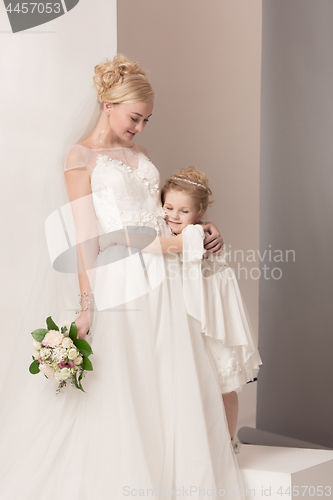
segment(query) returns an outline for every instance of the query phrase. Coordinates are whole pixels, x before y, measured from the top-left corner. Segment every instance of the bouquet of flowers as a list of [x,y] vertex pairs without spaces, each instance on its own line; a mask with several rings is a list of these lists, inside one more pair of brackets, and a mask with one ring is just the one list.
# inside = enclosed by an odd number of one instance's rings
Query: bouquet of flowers
[[35,374],[42,372],[48,379],[58,382],[57,394],[69,381],[72,386],[85,392],[82,386],[81,381],[85,374],[85,371],[92,371],[93,367],[89,357],[92,353],[91,345],[86,341],[77,337],[77,328],[75,322],[65,322],[61,329],[55,324],[51,317],[46,318],[47,329],[37,329],[30,334],[34,337],[33,350],[33,361],[29,368],[30,373]]

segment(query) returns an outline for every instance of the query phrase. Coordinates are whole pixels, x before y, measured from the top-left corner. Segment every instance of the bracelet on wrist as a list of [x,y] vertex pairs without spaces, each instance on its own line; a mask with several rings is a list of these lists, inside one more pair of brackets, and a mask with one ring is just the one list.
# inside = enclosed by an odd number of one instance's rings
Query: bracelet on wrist
[[[90,309],[90,305],[93,304],[93,293],[91,292],[87,293],[83,292],[85,293],[80,293],[78,294],[79,298],[80,310],[76,311],[77,315],[78,313],[86,311]],[[84,303],[85,307],[82,307],[82,303],[84,300]]]

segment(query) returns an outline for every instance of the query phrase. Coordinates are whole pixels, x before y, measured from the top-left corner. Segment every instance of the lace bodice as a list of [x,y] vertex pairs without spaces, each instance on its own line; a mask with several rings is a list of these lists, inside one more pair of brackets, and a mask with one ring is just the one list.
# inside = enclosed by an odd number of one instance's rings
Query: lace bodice
[[92,198],[95,211],[102,233],[107,233],[118,229],[122,229],[124,225],[136,225],[153,227],[160,235],[164,220],[164,211],[161,206],[160,197],[160,176],[158,170],[136,144],[133,148],[122,148],[100,149],[91,150],[80,145],[74,145],[68,153],[65,170],[76,168],[86,168],[90,175],[91,180]]

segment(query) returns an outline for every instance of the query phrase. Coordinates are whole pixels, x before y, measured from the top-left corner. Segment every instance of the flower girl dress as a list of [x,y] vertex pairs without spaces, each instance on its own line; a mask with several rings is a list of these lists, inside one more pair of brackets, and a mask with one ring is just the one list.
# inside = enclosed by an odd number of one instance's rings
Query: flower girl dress
[[[40,374],[32,376],[27,370],[31,360],[31,349],[26,352],[26,365],[16,363],[15,356],[11,362],[12,371],[1,398],[0,427],[0,500],[115,500],[135,496],[146,498],[189,498],[196,500],[215,494],[214,498],[229,495],[239,499],[244,497],[242,493],[243,483],[231,443],[216,374],[201,334],[201,322],[187,314],[183,294],[180,266],[177,256],[134,252],[130,254],[120,245],[102,247],[96,262],[96,274],[93,286],[96,307],[89,337],[93,353],[90,358],[95,369],[82,380],[85,393],[68,386],[56,395],[56,384]],[[127,226],[155,230],[160,236],[170,236],[159,198],[159,172],[137,147],[93,150],[75,144],[69,151],[65,169],[87,169],[91,177],[92,199],[101,235]],[[71,303],[62,318],[71,320],[77,304]],[[56,303],[52,309],[44,312],[55,319],[60,312]],[[62,207],[62,215],[66,214],[66,207]]]
[[211,357],[214,364],[221,394],[233,391],[239,392],[245,384],[255,378],[262,363],[254,338],[245,304],[242,298],[234,270],[227,264],[224,252],[216,256],[209,255],[209,259],[203,259],[203,254],[206,252],[203,245],[205,234],[203,228],[200,224],[190,224],[182,230],[183,240],[183,252],[180,256],[182,267],[184,298],[188,314],[195,318],[200,322],[205,346]]

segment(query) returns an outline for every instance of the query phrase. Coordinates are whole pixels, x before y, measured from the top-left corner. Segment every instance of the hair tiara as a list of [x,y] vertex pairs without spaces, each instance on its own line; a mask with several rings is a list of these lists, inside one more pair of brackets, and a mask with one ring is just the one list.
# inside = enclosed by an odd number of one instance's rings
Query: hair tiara
[[200,183],[195,182],[187,179],[175,176],[171,176],[170,179],[171,180],[178,180],[190,183],[199,187],[201,187],[207,190],[207,187]]

